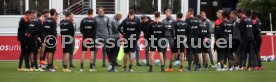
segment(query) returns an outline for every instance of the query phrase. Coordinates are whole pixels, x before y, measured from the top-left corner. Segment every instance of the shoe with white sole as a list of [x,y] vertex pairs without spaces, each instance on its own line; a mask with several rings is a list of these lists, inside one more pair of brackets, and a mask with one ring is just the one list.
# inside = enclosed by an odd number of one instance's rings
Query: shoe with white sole
[[63,72],[71,72],[71,70],[67,69],[63,69]]
[[234,69],[234,67],[229,68],[229,71],[233,71]]
[[130,69],[129,68],[128,72],[134,72],[134,70]]
[[97,70],[93,69],[89,69],[89,72],[95,72]]
[[84,69],[80,69],[80,72],[84,72],[85,70]]

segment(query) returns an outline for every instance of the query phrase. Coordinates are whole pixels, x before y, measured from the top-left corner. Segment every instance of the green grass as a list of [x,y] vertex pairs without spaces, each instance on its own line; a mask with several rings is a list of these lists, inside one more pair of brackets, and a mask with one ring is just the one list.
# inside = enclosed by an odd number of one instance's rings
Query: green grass
[[[102,68],[100,62],[97,62],[96,72],[91,73],[86,69],[86,71],[81,73],[79,72],[79,68],[72,69],[73,72],[69,73],[65,73],[61,72],[61,62],[55,62],[58,67],[59,65],[59,67],[56,72],[17,72],[17,68],[18,62],[5,61],[1,61],[0,64],[0,82],[275,82],[276,80],[276,62],[264,63],[265,70],[259,71],[238,71],[228,72],[230,71],[222,72],[217,72],[212,69],[209,71],[197,71],[178,73],[176,68],[175,72],[169,73],[161,73],[159,69],[161,68],[157,67],[153,67],[155,68],[153,73],[150,73],[146,72],[148,68],[146,67],[134,67],[135,73],[121,72],[120,73],[121,67],[116,69],[120,72],[115,73],[111,73],[107,72],[106,68]],[[85,63],[86,67],[87,69],[88,67],[88,63]],[[75,65],[79,66],[77,61],[76,63],[75,61]]]

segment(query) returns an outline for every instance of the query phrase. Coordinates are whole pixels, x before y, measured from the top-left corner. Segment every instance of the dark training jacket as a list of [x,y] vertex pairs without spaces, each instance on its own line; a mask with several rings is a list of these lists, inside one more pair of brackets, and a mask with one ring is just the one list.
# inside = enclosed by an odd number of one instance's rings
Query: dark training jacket
[[142,21],[141,24],[141,30],[143,31],[144,35],[144,36],[147,40],[150,36],[149,35],[149,26],[151,22],[154,22],[149,18],[151,17],[146,17],[148,18],[148,22],[143,23]]
[[26,16],[20,18],[18,30],[17,35],[17,39],[18,41],[22,41],[25,40],[25,31],[27,28],[29,24],[29,22]]
[[242,17],[242,19],[240,21],[241,34],[241,38],[244,40],[249,40],[249,41],[254,39],[253,30],[253,23],[251,18],[246,17]]
[[241,30],[240,26],[239,21],[240,20],[236,19],[231,21],[233,24],[234,25],[233,30],[233,40],[237,40],[241,41],[241,35],[240,30]]
[[83,36],[83,38],[93,38],[93,40],[96,36],[96,31],[97,29],[95,20],[92,18],[87,17],[83,19],[82,20],[80,26],[80,31]]
[[191,18],[187,18],[186,21],[190,27],[190,30],[188,35],[187,35],[189,39],[194,38],[196,41],[198,37],[199,38],[200,34],[199,30],[200,32],[199,24],[199,20],[198,19],[194,17],[189,17]]
[[[60,32],[61,36],[68,35],[72,37],[74,37],[75,33],[75,30],[74,25],[72,21],[67,20],[63,19],[65,20],[61,20],[60,23]],[[69,38],[65,38],[66,43],[67,42],[71,40]]]
[[149,34],[150,38],[152,34],[155,38],[159,39],[162,38],[164,38],[165,34],[165,25],[161,22],[152,22],[149,26]]
[[141,30],[140,24],[140,20],[137,18],[132,19],[126,18],[118,27],[118,31],[125,37],[123,38],[128,38],[132,35],[136,35],[136,36],[136,37],[140,37],[138,36],[137,35],[140,34]]
[[[183,20],[178,20],[174,22],[173,25],[174,29],[173,30],[173,37],[177,37],[176,38],[178,37],[176,36],[183,35],[187,37],[189,31],[189,27],[188,23]],[[181,38],[180,40],[182,40]]]
[[261,38],[261,21],[257,18],[258,19],[254,19],[253,22],[254,38],[256,40]]
[[47,18],[44,24],[44,26],[43,30],[45,34],[44,33],[45,36],[50,35],[57,36],[57,24],[56,20],[55,20],[52,18]]
[[205,20],[202,20],[199,22],[199,26],[200,30],[199,32],[200,32],[199,38],[204,38],[202,39],[207,38],[211,38],[210,35],[211,37],[210,27],[209,23],[210,25],[209,21]]
[[233,31],[234,25],[231,21],[227,20],[224,20],[220,25],[219,29],[220,28],[221,29],[219,33],[220,37],[225,39],[229,41],[229,37],[230,39],[229,35],[233,34]]

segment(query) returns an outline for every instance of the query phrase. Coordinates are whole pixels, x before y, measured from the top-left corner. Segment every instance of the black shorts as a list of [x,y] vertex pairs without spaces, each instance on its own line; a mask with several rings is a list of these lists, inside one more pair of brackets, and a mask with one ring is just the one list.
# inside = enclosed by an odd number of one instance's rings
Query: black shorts
[[178,51],[179,49],[181,53],[185,52],[185,48],[186,49],[184,44],[182,43],[178,44],[177,41],[178,40],[174,40],[173,44],[174,42],[173,46],[172,50],[171,48],[172,53],[177,53]]
[[42,43],[38,41],[37,42],[37,47],[39,50],[42,46]]
[[[197,55],[198,53],[198,41],[196,40],[195,39],[193,43],[190,38],[189,40],[188,38],[187,42],[188,48],[186,49],[188,54],[192,54]],[[192,46],[192,44],[193,44],[193,45]]]
[[128,41],[126,38],[127,42],[127,44],[125,41],[124,46],[124,53],[135,52],[137,47],[137,40],[133,40],[131,44],[129,39]]
[[74,44],[65,44],[65,46],[63,48],[63,53],[72,53],[73,51]]
[[262,42],[262,38],[260,37],[261,38],[256,38],[255,41],[254,48],[255,46],[254,50],[255,48],[255,53],[258,54],[260,53],[260,50]]
[[210,47],[210,43],[209,43],[202,41],[200,47],[198,48],[198,52],[201,53],[208,53],[208,49],[210,48],[209,45]]
[[37,53],[38,50],[37,41],[34,37],[28,37],[27,39],[26,37],[27,49],[27,53]]
[[157,43],[159,42],[157,41],[161,39],[156,39],[158,40],[152,41],[154,42],[149,41],[151,45],[150,46],[150,51],[156,51],[157,48],[158,52],[164,52],[162,51],[166,50],[166,41],[162,40],[163,41],[159,41],[160,42],[162,43]]
[[67,37],[64,39],[65,41],[60,40],[63,41],[60,43],[62,44],[63,52],[64,53],[72,53],[73,51],[74,45],[74,41],[73,41],[70,43],[65,44],[63,43],[62,42],[69,42],[70,40],[71,39]]
[[[56,45],[57,47],[56,42],[57,44],[56,40],[57,39],[49,38],[45,38],[44,42],[45,40],[45,52],[55,53],[56,49]],[[57,38],[55,35],[54,38]]]
[[[95,39],[89,39],[93,41],[89,41],[91,42],[87,41],[84,41],[88,38],[84,38],[82,44],[82,51],[87,51],[87,49],[90,49],[90,51],[95,51],[96,50],[95,46],[96,42],[95,44]],[[86,43],[86,45],[85,47],[84,43]],[[87,43],[85,42],[89,42],[88,43]]]

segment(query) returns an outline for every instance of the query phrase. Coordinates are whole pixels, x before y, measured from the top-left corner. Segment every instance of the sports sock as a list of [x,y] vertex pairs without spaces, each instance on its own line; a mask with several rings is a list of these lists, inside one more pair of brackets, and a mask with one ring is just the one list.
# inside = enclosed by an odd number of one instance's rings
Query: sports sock
[[34,68],[35,67],[34,62],[31,62],[31,68]]
[[170,63],[169,68],[170,69],[172,69],[172,65]]
[[151,71],[153,66],[151,65],[150,65],[149,68]]
[[124,71],[126,68],[126,66],[123,66]]
[[179,69],[182,69],[183,67],[183,65],[180,65]]
[[83,69],[83,63],[79,64],[81,65],[80,68]]
[[164,67],[164,65],[161,65],[162,70]]
[[221,69],[225,68],[224,67],[224,64],[221,64]]
[[129,65],[129,69],[132,69],[132,66],[134,65],[130,64]]
[[63,68],[66,69],[67,69],[67,65],[63,65]]
[[94,64],[90,63],[90,69],[93,69],[93,65]]

